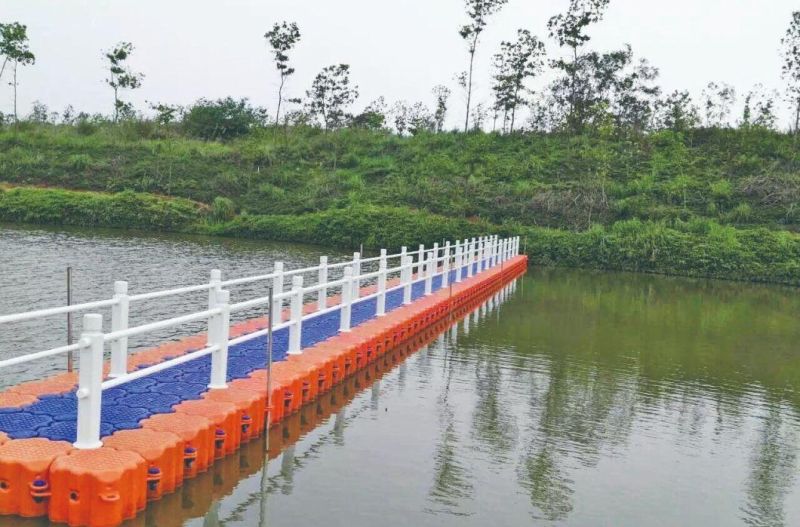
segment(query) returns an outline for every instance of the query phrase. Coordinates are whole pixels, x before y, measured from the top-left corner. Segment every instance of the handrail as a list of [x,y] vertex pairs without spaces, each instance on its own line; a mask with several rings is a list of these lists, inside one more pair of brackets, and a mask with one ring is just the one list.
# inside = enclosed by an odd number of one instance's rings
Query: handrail
[[[327,313],[340,311],[340,332],[350,331],[353,304],[377,298],[376,316],[385,315],[387,293],[402,290],[403,305],[412,302],[412,285],[423,283],[425,296],[433,293],[433,278],[441,276],[440,287],[448,286],[452,270],[456,282],[497,265],[519,253],[519,237],[502,239],[495,235],[425,248],[422,244],[418,251],[408,251],[404,246],[401,253],[390,255],[383,249],[377,257],[363,259],[355,252],[352,260],[329,264],[326,256],[320,259],[320,265],[285,271],[282,263],[276,261],[275,270],[271,273],[222,281],[220,271],[212,270],[209,283],[129,295],[127,282],[115,282],[113,298],[98,301],[0,316],[0,324],[30,320],[66,313],[111,307],[111,331],[103,332],[101,314],[85,314],[80,342],[0,361],[0,369],[65,353],[79,352],[81,374],[77,394],[79,402],[76,448],[96,448],[99,443],[100,398],[102,391],[158,372],[200,357],[211,355],[210,388],[226,388],[228,347],[265,335],[268,331],[289,328],[288,354],[301,354],[301,336],[303,323]],[[200,321],[208,321],[208,341],[206,347],[133,372],[128,372],[128,338],[163,329]],[[208,291],[208,308],[199,311],[128,328],[130,303],[201,291]],[[264,306],[279,313],[278,324],[230,339],[230,313]],[[222,288],[271,279],[273,304],[269,305],[270,297],[257,297],[235,303],[230,303],[230,292]],[[110,378],[103,381],[103,352],[106,343],[111,343]],[[307,295],[317,295],[318,309],[307,314],[302,311]],[[341,299],[338,305],[327,306],[329,290],[340,287]],[[375,280],[375,291],[362,296],[361,282]],[[304,275],[317,272],[317,283],[304,286]],[[342,268],[342,277],[335,280],[328,279],[328,270]],[[362,272],[362,265],[378,261],[378,270]],[[282,322],[284,302],[291,305],[288,321]],[[388,278],[399,274],[399,282],[388,288]],[[388,260],[400,257],[398,267],[387,267]],[[291,277],[291,288],[284,291],[285,279]]]
[[96,301],[53,308],[47,308],[38,310],[0,316],[0,324],[22,321],[81,311],[98,308],[113,306],[117,301],[113,299]]

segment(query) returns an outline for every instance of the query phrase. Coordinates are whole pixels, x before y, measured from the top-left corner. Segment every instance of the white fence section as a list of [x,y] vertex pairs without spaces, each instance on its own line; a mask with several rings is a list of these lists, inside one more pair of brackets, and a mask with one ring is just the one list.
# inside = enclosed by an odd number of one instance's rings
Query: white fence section
[[[431,295],[434,276],[442,276],[442,288],[448,285],[451,269],[455,269],[454,281],[459,282],[475,273],[497,265],[519,254],[520,237],[500,239],[497,235],[445,243],[441,249],[438,244],[427,250],[421,244],[418,251],[409,252],[404,246],[398,254],[388,255],[384,248],[378,257],[364,259],[357,252],[351,261],[332,264],[323,255],[318,266],[286,271],[282,262],[276,262],[272,273],[223,281],[220,270],[211,270],[209,283],[140,294],[130,295],[126,281],[115,282],[111,299],[0,316],[0,325],[10,323],[111,307],[111,331],[103,334],[102,315],[94,313],[84,314],[82,335],[76,343],[0,361],[0,369],[66,353],[78,352],[78,415],[76,448],[89,449],[100,447],[100,423],[102,391],[211,354],[210,389],[225,389],[229,347],[266,335],[271,330],[289,329],[289,354],[300,354],[303,322],[340,309],[340,332],[350,331],[353,303],[377,298],[377,317],[386,313],[386,295],[393,290],[402,290],[403,305],[412,303],[412,284],[423,281],[425,295]],[[206,347],[142,369],[128,372],[128,338],[197,321],[207,321],[208,335]],[[208,309],[130,328],[128,322],[131,305],[141,302],[208,290]],[[230,314],[258,307],[275,312],[274,326],[230,339]],[[272,286],[273,305],[269,306],[269,296],[232,303],[226,287],[264,281]],[[308,314],[302,313],[307,296],[316,296],[316,310]],[[110,351],[110,368],[108,378],[104,380],[103,368],[106,343]],[[341,303],[329,306],[329,293],[338,288],[341,292]],[[376,292],[361,296],[361,286],[368,282],[376,284]],[[305,286],[303,275],[317,273],[317,284]],[[329,270],[342,269],[342,279],[329,280]],[[377,271],[362,272],[363,263],[378,263]],[[282,319],[284,303],[290,304],[288,321]],[[284,281],[291,280],[291,289],[284,292]],[[397,285],[388,288],[389,280],[397,278]],[[389,262],[397,260],[397,266],[389,268]]]

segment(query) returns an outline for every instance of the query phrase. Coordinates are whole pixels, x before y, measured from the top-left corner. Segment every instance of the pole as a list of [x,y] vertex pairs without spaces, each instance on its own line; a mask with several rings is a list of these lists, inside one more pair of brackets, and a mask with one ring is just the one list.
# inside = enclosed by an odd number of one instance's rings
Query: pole
[[260,485],[260,518],[259,525],[265,527],[267,514],[266,506],[267,500],[267,476],[269,457],[269,435],[271,412],[271,374],[272,356],[273,336],[272,332],[273,328],[273,289],[271,286],[268,291],[268,298],[269,296],[267,319],[268,323],[267,330],[267,344],[266,348],[267,358],[267,378],[266,385],[267,389],[266,400],[266,423],[264,433],[265,437],[264,464],[262,470]]
[[[67,305],[70,306],[72,301],[72,293],[71,289],[72,275],[72,267],[68,265],[66,272]],[[67,312],[67,345],[73,345],[73,339],[72,312]],[[67,355],[67,372],[73,372],[74,366],[74,360],[73,353],[71,350]]]
[[271,372],[273,348],[273,293],[273,289],[271,286],[268,291],[269,302],[267,336],[267,375],[266,414],[266,428],[265,432],[267,437],[267,452],[268,450],[268,445],[271,404]]

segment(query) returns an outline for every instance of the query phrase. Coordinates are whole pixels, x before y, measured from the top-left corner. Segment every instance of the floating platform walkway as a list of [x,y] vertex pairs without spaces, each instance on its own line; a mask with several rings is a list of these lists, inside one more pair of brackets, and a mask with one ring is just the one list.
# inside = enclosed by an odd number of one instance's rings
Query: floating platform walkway
[[[103,334],[101,314],[85,314],[81,340],[76,344],[0,361],[0,368],[71,352],[79,353],[79,372],[23,383],[0,393],[0,514],[29,517],[48,516],[50,520],[76,526],[111,527],[136,516],[148,503],[174,491],[186,480],[208,470],[218,460],[229,455],[350,377],[397,356],[395,349],[439,325],[464,315],[528,269],[526,257],[518,255],[519,240],[490,237],[416,251],[362,260],[357,252],[351,262],[329,265],[324,257],[318,267],[286,272],[279,263],[270,275],[223,281],[216,271],[208,284],[173,290],[129,296],[125,282],[117,282],[113,299],[87,304],[0,316],[0,324],[78,311],[111,308],[112,332]],[[209,310],[131,328],[126,327],[131,302],[208,290]],[[135,335],[207,319],[209,332],[129,355],[126,340]],[[226,287],[269,280],[275,295],[232,303]],[[230,324],[230,313],[251,310],[262,305],[280,315],[271,328],[264,318]],[[317,284],[303,288],[303,276],[315,275]],[[291,291],[283,292],[286,278],[292,279]],[[400,259],[397,268],[387,266],[392,257]],[[327,278],[339,269],[342,276],[336,281]],[[362,267],[378,265],[376,271],[362,272]],[[271,357],[268,353],[267,334],[271,333]],[[110,348],[110,361],[103,360],[106,347]]]

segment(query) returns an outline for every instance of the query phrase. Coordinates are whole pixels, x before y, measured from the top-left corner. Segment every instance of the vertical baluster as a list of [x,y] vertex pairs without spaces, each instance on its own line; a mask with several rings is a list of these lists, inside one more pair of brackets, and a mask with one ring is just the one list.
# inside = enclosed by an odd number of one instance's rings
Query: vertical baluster
[[469,278],[473,276],[473,266],[475,246],[475,238],[473,238],[467,242],[467,256],[466,260],[467,266],[467,277]]
[[447,241],[444,248],[443,263],[442,265],[443,269],[442,275],[441,288],[444,288],[448,286],[450,279],[450,243],[451,242]]
[[386,297],[387,271],[387,253],[386,249],[382,249],[380,255],[378,280],[377,287],[378,291],[376,313],[379,317],[385,315]]
[[358,251],[353,254],[353,260],[352,271],[353,275],[352,296],[352,301],[357,301],[360,297],[360,285],[361,265],[361,255]]
[[[273,296],[276,298],[283,293],[284,279],[284,263],[280,261],[274,263],[274,265],[273,290]],[[280,324],[283,320],[283,299],[275,299],[272,306],[273,314],[273,324]]]
[[[114,284],[114,299],[116,303],[112,306],[112,311],[111,331],[114,332],[128,329],[129,325],[129,305],[128,282],[124,281],[116,281]],[[124,337],[111,342],[110,374],[110,377],[117,377],[127,374],[128,337]]]
[[426,264],[424,267],[424,294],[427,296],[432,293],[432,281],[434,261],[434,252],[432,251],[427,252]]
[[420,244],[419,247],[418,259],[417,262],[418,262],[416,274],[416,279],[419,280],[425,277],[423,273],[425,262],[425,248],[424,244]]
[[79,359],[78,388],[76,395],[78,401],[77,408],[77,436],[74,446],[79,449],[94,449],[102,446],[100,439],[100,431],[102,396],[103,354],[102,314],[86,314],[83,318],[83,328],[80,340]]
[[401,276],[401,280],[404,285],[403,292],[403,304],[406,305],[411,304],[412,300],[412,286],[413,258],[410,256],[405,256],[401,264],[402,265]]
[[[214,337],[211,343],[218,348],[211,353],[211,378],[208,387],[212,389],[223,389],[227,387],[228,344],[230,329],[230,291],[222,290],[217,295],[215,304],[218,309],[220,309],[220,313],[213,315],[209,318],[209,336],[213,333]],[[212,325],[214,329],[212,333]]]
[[[328,256],[320,256],[320,265],[318,271],[318,284],[326,284],[328,280]],[[327,295],[328,293],[327,286],[324,286],[318,290],[318,309],[321,310],[326,309],[327,305]]]
[[288,354],[296,355],[301,353],[302,318],[303,312],[303,276],[294,276],[292,280],[292,292],[290,312],[290,328]]
[[342,299],[340,313],[340,332],[350,332],[351,315],[352,293],[352,283],[353,271],[352,267],[349,266],[344,268],[344,273],[342,289]]
[[461,241],[457,239],[455,249],[455,273],[454,282],[457,283],[461,282],[462,278],[462,248]]

